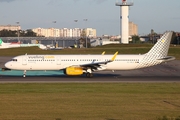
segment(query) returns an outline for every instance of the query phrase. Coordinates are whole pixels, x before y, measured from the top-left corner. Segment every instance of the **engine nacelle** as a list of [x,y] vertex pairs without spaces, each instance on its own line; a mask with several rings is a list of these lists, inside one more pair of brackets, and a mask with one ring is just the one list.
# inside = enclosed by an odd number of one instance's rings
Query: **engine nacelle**
[[67,67],[64,71],[65,74],[68,75],[82,75],[83,73],[83,69],[80,67]]

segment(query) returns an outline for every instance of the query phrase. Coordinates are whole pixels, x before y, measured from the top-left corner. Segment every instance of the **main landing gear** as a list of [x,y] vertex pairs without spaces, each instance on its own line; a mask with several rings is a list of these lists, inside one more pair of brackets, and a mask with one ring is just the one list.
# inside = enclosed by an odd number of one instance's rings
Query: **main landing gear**
[[86,77],[91,78],[93,77],[93,74],[88,72],[86,73]]
[[86,77],[91,78],[93,77],[92,70],[91,69],[87,69],[86,73]]

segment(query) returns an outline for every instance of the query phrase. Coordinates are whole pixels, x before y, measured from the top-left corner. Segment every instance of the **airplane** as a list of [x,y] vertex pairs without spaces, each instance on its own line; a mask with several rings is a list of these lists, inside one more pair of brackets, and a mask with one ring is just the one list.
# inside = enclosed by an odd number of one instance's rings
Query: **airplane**
[[20,42],[14,43],[5,43],[1,40],[3,39],[0,39],[0,49],[12,48],[21,47],[26,47],[37,46],[41,49],[46,49],[48,48],[44,45],[42,44],[21,44]]
[[169,31],[171,32],[166,32],[158,41],[148,52],[144,54],[132,55],[118,55],[118,51],[113,55],[106,55],[104,51],[101,55],[29,55],[25,54],[25,55],[16,56],[6,63],[5,62],[5,67],[9,69],[16,70],[24,70],[23,77],[26,77],[26,71],[30,70],[63,70],[66,75],[72,76],[85,74],[89,78],[93,77],[93,72],[103,70],[130,70],[143,68],[152,66],[160,64],[164,62],[170,61],[175,59],[175,57],[171,56],[167,56],[172,36],[173,32]]

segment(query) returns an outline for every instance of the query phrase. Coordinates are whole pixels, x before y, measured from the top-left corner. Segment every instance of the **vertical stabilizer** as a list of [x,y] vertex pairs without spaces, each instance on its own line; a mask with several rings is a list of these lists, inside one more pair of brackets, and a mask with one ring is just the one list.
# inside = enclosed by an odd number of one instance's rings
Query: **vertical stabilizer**
[[168,52],[172,36],[173,32],[166,32],[158,41],[151,49],[150,51],[149,49],[149,52],[145,54],[143,59],[142,59],[137,67],[138,68],[148,67],[151,66],[159,64],[163,62],[164,61],[159,59],[163,59],[167,57]]
[[158,41],[153,47],[147,54],[148,55],[152,56],[151,57],[159,59],[159,58],[163,58],[167,56],[171,40],[173,32],[166,32]]

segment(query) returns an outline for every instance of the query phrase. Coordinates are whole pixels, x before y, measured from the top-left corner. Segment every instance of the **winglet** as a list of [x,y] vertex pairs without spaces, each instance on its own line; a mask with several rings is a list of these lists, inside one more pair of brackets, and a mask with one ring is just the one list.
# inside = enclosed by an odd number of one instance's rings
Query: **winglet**
[[114,61],[118,53],[118,50],[113,56],[111,60],[112,61]]
[[103,56],[105,54],[105,50],[102,54]]

